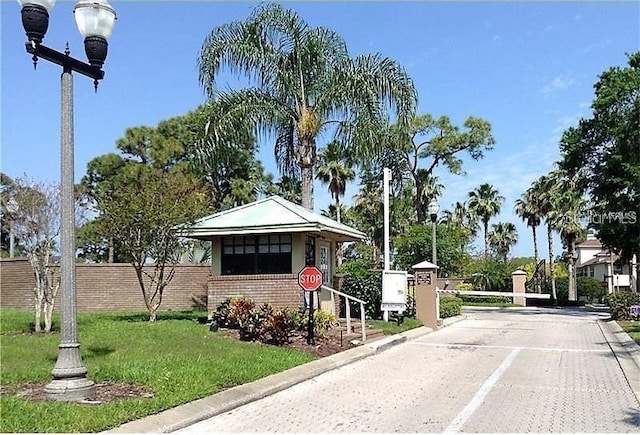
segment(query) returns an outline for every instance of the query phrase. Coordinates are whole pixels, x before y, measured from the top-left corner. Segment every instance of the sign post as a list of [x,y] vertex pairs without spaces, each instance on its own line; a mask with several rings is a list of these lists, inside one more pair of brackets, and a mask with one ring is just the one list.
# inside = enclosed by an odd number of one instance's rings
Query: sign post
[[[298,283],[301,288],[306,291],[311,292],[317,291],[320,287],[323,279],[321,271],[316,266],[306,266],[298,273]],[[314,299],[313,295],[310,295],[309,302],[309,313],[308,330],[307,343],[310,344],[315,345],[314,334],[314,305],[313,301]]]

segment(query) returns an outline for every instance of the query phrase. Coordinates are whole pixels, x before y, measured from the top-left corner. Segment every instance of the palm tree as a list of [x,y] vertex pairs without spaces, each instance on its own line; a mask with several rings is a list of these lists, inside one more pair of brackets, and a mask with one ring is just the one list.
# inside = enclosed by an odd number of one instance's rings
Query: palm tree
[[[328,185],[328,189],[333,199],[335,200],[334,207],[337,222],[341,224],[341,207],[340,200],[345,194],[347,182],[355,179],[355,173],[351,167],[353,164],[349,155],[344,152],[344,148],[337,142],[333,141],[326,146],[319,154],[316,178]],[[342,264],[343,251],[341,242],[336,242],[336,263],[339,268]]]
[[[333,135],[349,147],[349,153],[359,160],[377,152],[379,132],[387,125],[387,112],[390,108],[402,124],[415,112],[417,95],[413,82],[399,64],[378,54],[350,57],[343,37],[327,28],[309,26],[298,14],[278,4],[268,4],[257,7],[245,21],[236,21],[214,28],[203,44],[199,59],[199,79],[210,99],[217,99],[225,109],[226,116],[211,129],[214,138],[233,125],[233,119],[247,118],[259,133],[275,133],[275,158],[281,171],[287,175],[299,168],[302,182],[302,206],[313,210],[313,183],[316,160],[316,142],[319,136],[334,126]],[[243,89],[219,92],[216,78],[223,69],[245,76],[251,85]]]
[[355,173],[351,167],[352,163],[349,155],[344,153],[344,148],[334,141],[321,150],[318,156],[317,172],[316,178],[328,185],[328,189],[334,201],[336,213],[336,218],[337,222],[341,223],[340,206],[340,200],[345,194],[347,182],[352,181],[355,177]]
[[275,183],[269,192],[277,195],[291,202],[299,203],[301,198],[301,185],[300,181],[292,177],[286,176],[282,176],[279,181]]
[[464,236],[461,248],[464,248],[465,245],[470,242],[477,232],[478,226],[477,220],[470,212],[466,204],[467,203],[457,201],[454,205],[452,210],[444,210],[441,222],[448,226],[461,232]]
[[[532,230],[534,253],[534,262],[537,267],[538,262],[537,229],[541,222],[541,216],[539,202],[539,193],[535,189],[529,188],[520,198],[515,200],[515,212]],[[541,282],[536,275],[535,280],[537,292],[541,294]]]
[[492,225],[492,230],[489,235],[489,241],[491,246],[502,259],[505,264],[507,261],[509,252],[513,246],[517,243],[518,237],[516,228],[514,224],[510,222],[501,222]]
[[571,176],[564,171],[557,170],[552,173],[552,176],[555,180],[555,191],[553,194],[552,207],[550,214],[553,220],[555,229],[560,232],[560,236],[567,250],[566,259],[567,259],[569,287],[569,300],[573,301],[577,300],[577,294],[574,263],[575,263],[575,244],[585,237],[585,230],[580,224],[580,218],[586,212],[587,204],[576,184],[577,175]]
[[441,195],[444,188],[443,184],[439,182],[439,177],[431,175],[425,170],[419,169],[416,177],[418,189],[416,199],[416,209],[419,210],[417,217],[418,223],[420,224],[424,223],[423,217],[428,216],[428,211],[427,209],[428,205],[432,199],[436,199]]
[[535,191],[538,201],[538,206],[540,217],[544,219],[546,228],[548,245],[549,273],[551,281],[551,290],[553,300],[557,302],[557,297],[555,277],[555,268],[553,250],[553,232],[555,227],[554,214],[552,213],[554,205],[557,201],[556,197],[557,189],[555,185],[556,181],[552,174],[542,176],[535,180],[529,190]]
[[470,211],[482,221],[484,232],[484,258],[487,259],[489,251],[489,242],[488,225],[490,218],[499,214],[502,205],[505,199],[499,192],[491,185],[486,183],[479,186],[476,190],[469,192],[468,206]]
[[354,205],[351,210],[357,217],[359,224],[358,228],[366,234],[369,242],[373,249],[372,254],[372,261],[377,264],[379,257],[379,253],[382,252],[383,236],[383,189],[379,184],[367,183],[362,185],[359,192],[354,197]]

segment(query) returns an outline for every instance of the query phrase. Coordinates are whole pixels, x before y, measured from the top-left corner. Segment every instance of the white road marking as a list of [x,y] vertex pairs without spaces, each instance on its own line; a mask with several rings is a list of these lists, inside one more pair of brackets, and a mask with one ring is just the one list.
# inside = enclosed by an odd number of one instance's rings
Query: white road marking
[[500,345],[481,345],[475,344],[453,343],[431,343],[415,341],[412,341],[407,343],[408,344],[423,346],[453,348],[476,348],[499,349],[513,349],[528,350],[548,352],[565,352],[588,353],[596,353],[609,354],[612,352],[608,349],[587,349],[565,348],[528,347]]
[[502,363],[483,384],[473,398],[448,426],[443,433],[458,433],[462,427],[466,422],[483,402],[485,398],[501,376],[511,365],[521,350],[520,348],[514,348]]

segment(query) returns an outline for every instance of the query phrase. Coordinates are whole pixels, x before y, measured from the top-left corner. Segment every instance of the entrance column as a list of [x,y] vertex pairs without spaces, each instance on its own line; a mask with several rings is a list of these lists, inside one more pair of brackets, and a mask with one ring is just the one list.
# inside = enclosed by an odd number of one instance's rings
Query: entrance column
[[437,292],[437,266],[427,261],[424,261],[411,267],[414,269],[415,289],[416,317],[422,322],[424,326],[431,328],[435,331],[438,327],[439,313],[439,296]]
[[[527,280],[526,272],[522,270],[517,270],[512,273],[513,292],[523,294],[526,292],[526,278]],[[519,305],[526,306],[526,297],[522,296],[513,296],[513,304]]]

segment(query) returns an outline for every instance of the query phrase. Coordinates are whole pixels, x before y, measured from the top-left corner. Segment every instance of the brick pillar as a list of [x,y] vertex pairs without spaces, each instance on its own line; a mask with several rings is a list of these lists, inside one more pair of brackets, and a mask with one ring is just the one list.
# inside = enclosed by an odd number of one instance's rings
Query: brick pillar
[[414,269],[415,289],[416,316],[424,325],[435,330],[438,328],[439,313],[439,297],[437,293],[437,271],[438,267],[430,262],[425,261],[411,267]]
[[[515,293],[525,293],[526,291],[525,282],[526,284],[526,272],[521,270],[517,270],[512,273],[512,277],[513,291]],[[514,296],[513,303],[519,305],[526,306],[526,297],[522,296]]]

